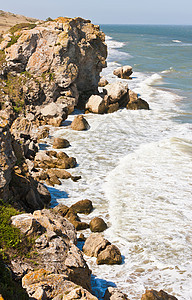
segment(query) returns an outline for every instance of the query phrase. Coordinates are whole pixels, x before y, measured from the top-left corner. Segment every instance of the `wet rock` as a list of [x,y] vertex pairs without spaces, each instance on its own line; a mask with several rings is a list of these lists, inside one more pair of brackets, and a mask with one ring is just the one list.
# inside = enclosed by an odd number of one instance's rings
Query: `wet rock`
[[123,79],[129,79],[129,78],[133,72],[132,71],[132,67],[128,65],[122,67],[120,67],[114,70],[113,73],[116,76]]
[[62,217],[66,217],[65,216],[69,210],[69,207],[65,205],[61,204],[58,205],[53,208],[53,209],[54,212],[59,213]]
[[129,101],[130,103],[137,100],[138,98],[138,94],[129,89],[128,93],[129,95]]
[[83,247],[83,252],[87,255],[93,257],[97,257],[100,252],[104,249],[105,249],[107,245],[110,245],[110,242],[102,237],[102,235],[98,233],[93,233],[86,239],[85,243]]
[[70,145],[69,141],[63,138],[54,138],[53,144],[53,148],[58,149],[66,148],[70,146]]
[[103,77],[101,77],[99,82],[98,85],[100,87],[105,87],[108,83],[108,81]]
[[127,295],[118,290],[118,288],[110,287],[108,287],[106,291],[104,296],[104,300],[129,300]]
[[159,291],[159,292],[155,290],[146,290],[145,294],[143,294],[141,300],[177,300],[177,298],[171,295],[170,295],[162,290]]
[[48,169],[46,173],[50,176],[48,177],[56,176],[58,178],[63,179],[67,179],[71,178],[71,174],[65,170],[63,169]]
[[112,113],[118,110],[119,108],[119,104],[117,101],[116,103],[110,104],[108,107],[107,113]]
[[70,208],[65,216],[65,218],[69,220],[74,226],[77,231],[79,230],[83,230],[89,228],[89,224],[88,224],[85,222],[81,222],[80,218],[78,216],[72,208]]
[[47,156],[47,151],[41,151],[36,154],[34,162],[34,166],[37,168],[49,169],[52,168],[64,169],[73,168],[75,167],[77,163],[75,158],[73,157],[69,157],[65,154],[58,156],[61,158],[54,157],[56,156],[51,156],[50,153]]
[[94,113],[98,114],[102,114],[106,112],[107,106],[106,108],[106,104],[104,100],[101,96],[97,95],[92,95],[89,99],[87,103],[86,102],[86,106],[85,108],[91,112]]
[[92,232],[102,232],[107,229],[107,225],[102,218],[96,217],[93,219],[92,219],[89,225],[90,225],[90,228]]
[[54,187],[55,184],[60,185],[61,185],[61,182],[56,175],[52,175],[49,177],[49,181]]
[[105,264],[111,265],[116,264],[121,264],[122,260],[121,254],[119,249],[114,245],[107,245],[105,249],[101,251],[100,252],[97,257],[97,261],[96,261],[98,265]]
[[150,108],[149,109],[149,104],[144,100],[140,98],[136,99],[138,100],[134,100],[128,103],[126,107],[128,109],[133,110],[137,110],[142,109],[149,110]]
[[77,202],[70,207],[77,213],[89,214],[93,209],[92,201],[91,201],[87,199],[83,200]]
[[75,130],[79,131],[88,130],[90,127],[86,119],[81,115],[77,116],[76,115],[71,125],[71,127],[74,131]]

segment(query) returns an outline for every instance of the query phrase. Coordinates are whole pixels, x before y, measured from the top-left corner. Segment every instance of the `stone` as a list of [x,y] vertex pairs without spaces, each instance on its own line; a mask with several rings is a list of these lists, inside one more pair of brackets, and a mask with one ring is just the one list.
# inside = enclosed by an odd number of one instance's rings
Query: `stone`
[[81,200],[72,205],[71,208],[77,213],[89,214],[93,209],[92,201],[91,201],[87,199],[83,200]]
[[56,175],[53,175],[49,177],[49,182],[53,184],[51,185],[55,185],[55,184],[59,185],[63,184],[61,182]]
[[104,300],[129,300],[127,295],[118,290],[118,288],[112,287],[108,287],[106,291],[105,290]]
[[67,179],[71,178],[71,174],[65,170],[63,169],[49,169],[48,168],[47,173],[49,176],[49,177],[56,176],[58,178],[63,179]]
[[77,287],[75,288],[70,292],[65,294],[66,293],[60,294],[60,297],[62,298],[57,297],[59,298],[55,298],[52,300],[73,300],[77,299],[86,300],[97,300],[99,299],[94,296],[89,292],[81,287]]
[[116,76],[122,79],[129,79],[129,78],[133,72],[132,71],[132,67],[128,65],[122,67],[120,67],[114,70],[113,73]]
[[38,134],[38,141],[40,139],[44,139],[49,137],[49,131],[50,131],[49,127],[45,127],[39,131]]
[[110,104],[108,107],[107,113],[111,113],[116,112],[119,108],[119,104],[117,101],[116,103]]
[[14,216],[11,217],[11,219],[12,225],[20,229],[21,232],[26,235],[30,235],[34,233],[42,233],[44,230],[40,223],[34,218],[32,214],[28,213],[29,214],[25,213],[27,214],[21,214]]
[[69,141],[63,138],[54,138],[53,144],[53,148],[58,149],[66,148],[70,146],[70,145]]
[[138,94],[129,89],[128,93],[129,95],[129,102],[132,102],[137,100],[138,98]]
[[86,240],[84,245],[83,247],[83,251],[87,256],[96,257],[97,257],[100,252],[108,246],[106,245],[110,245],[110,242],[102,237],[102,235],[98,233],[92,233]]
[[98,265],[105,264],[111,265],[116,264],[120,264],[122,263],[122,259],[120,251],[115,245],[107,245],[105,249],[99,252],[97,257],[97,261],[96,261]]
[[28,135],[30,135],[32,132],[33,126],[31,121],[30,121],[26,118],[22,117],[18,117],[13,123],[10,130],[12,134],[13,134],[16,139],[19,138],[20,138],[20,134],[22,133]]
[[66,215],[65,214],[65,218],[71,222],[74,226],[77,231],[80,230],[81,230],[89,228],[89,224],[88,224],[85,222],[81,222],[80,218],[78,216],[72,208],[69,208],[69,209]]
[[103,77],[101,77],[98,84],[99,87],[105,87],[109,82]]
[[65,205],[61,204],[59,204],[53,208],[53,211],[60,214],[62,217],[66,217],[65,216],[69,210],[69,207]]
[[71,122],[71,127],[74,131],[75,130],[79,131],[88,130],[90,127],[86,119],[81,115],[77,116],[76,115],[72,123]]
[[92,232],[102,232],[107,229],[107,225],[102,218],[96,217],[93,219],[92,219],[89,225]]
[[92,95],[88,100],[87,104],[86,102],[86,107],[84,107],[90,111],[90,112],[98,114],[102,114],[106,112],[106,105],[104,100],[101,96],[97,95]]
[[105,87],[106,93],[107,91],[108,98],[111,104],[112,103],[119,102],[124,97],[122,96],[128,95],[128,84],[117,81],[111,84],[109,84],[106,86]]
[[174,296],[170,295],[162,290],[159,291],[159,292],[155,290],[146,290],[145,294],[143,294],[141,300],[176,300],[178,299]]
[[149,109],[149,104],[144,100],[140,98],[136,99],[138,100],[134,100],[128,103],[126,107],[128,109],[133,110],[137,110],[142,109],[149,110],[150,108]]

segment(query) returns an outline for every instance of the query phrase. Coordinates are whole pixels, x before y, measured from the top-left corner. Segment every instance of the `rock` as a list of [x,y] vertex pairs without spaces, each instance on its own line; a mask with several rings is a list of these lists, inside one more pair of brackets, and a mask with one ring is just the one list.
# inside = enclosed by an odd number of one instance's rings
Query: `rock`
[[119,104],[117,101],[116,103],[110,104],[108,107],[107,113],[112,113],[118,110],[119,108]]
[[149,104],[144,100],[140,98],[136,99],[138,100],[134,100],[130,102],[127,104],[126,108],[132,110],[144,109],[149,110],[150,108],[149,109]]
[[61,185],[62,184],[60,180],[58,179],[56,175],[53,175],[49,177],[49,182],[53,185],[58,184],[56,185]]
[[53,126],[59,127],[63,121],[67,118],[67,114],[68,108],[67,110],[67,105],[61,103],[57,103],[53,102],[51,103],[50,103],[45,106],[40,110],[41,114],[42,115],[44,120],[46,120],[46,123]]
[[86,119],[81,115],[77,116],[76,115],[72,123],[71,122],[71,127],[74,131],[75,130],[79,131],[88,130],[90,127]]
[[[76,299],[89,300],[96,300],[97,298],[95,297],[86,290],[85,289],[70,281],[66,275],[54,274],[44,269],[40,269],[34,272],[31,272],[24,276],[22,280],[22,285],[26,290],[30,298],[36,300],[42,299],[42,300],[46,299],[61,300],[72,300]],[[45,298],[39,298],[40,296]]]
[[[102,68],[106,67],[107,47],[105,43],[105,37],[104,33],[100,31],[99,26],[92,25],[89,20],[85,20],[81,18],[63,18],[61,17],[55,20],[47,22],[41,22],[41,24],[36,24],[35,28],[28,30],[25,28],[19,31],[17,42],[6,49],[5,65],[2,70],[3,74],[11,73],[15,72],[23,79],[27,78],[26,82],[23,84],[22,95],[28,105],[29,110],[33,111],[35,107],[29,107],[35,105],[42,105],[42,107],[50,103],[64,103],[66,99],[67,106],[70,109],[77,104],[79,93],[82,100],[84,95],[97,93],[99,77]],[[4,37],[4,46],[7,45],[6,37]]]
[[116,288],[112,287],[108,287],[106,291],[104,296],[104,300],[129,300],[127,295],[123,293]]
[[107,245],[105,249],[99,252],[97,257],[97,261],[96,261],[98,265],[105,264],[111,265],[116,264],[121,264],[122,260],[121,254],[119,250],[116,246],[112,245]]
[[45,127],[39,131],[38,134],[38,138],[37,136],[38,140],[48,138],[49,136],[49,131],[50,131],[49,127]]
[[100,87],[105,87],[108,83],[108,81],[103,77],[101,77],[99,82],[98,85]]
[[63,179],[67,179],[71,178],[71,174],[65,170],[63,169],[48,169],[47,172],[47,174],[50,176],[48,177],[57,176],[55,177]]
[[32,122],[27,119],[23,117],[18,117],[13,123],[10,130],[12,134],[13,134],[16,139],[19,138],[21,133],[26,135],[30,135],[32,132],[33,127]]
[[154,290],[146,290],[145,294],[143,294],[141,300],[177,300],[177,298],[173,296],[168,294],[162,290],[161,290],[158,292]]
[[85,241],[86,239],[83,233],[81,233],[78,238],[78,241]]
[[5,123],[4,127],[1,122],[0,122],[2,126],[0,126],[0,166],[1,164],[0,173],[0,198],[6,200],[8,199],[10,195],[9,188],[9,184],[11,181],[11,175],[16,161],[16,157],[13,151],[12,144],[11,134],[10,133],[9,128]]
[[137,100],[138,98],[138,94],[129,89],[128,93],[129,95],[129,102],[132,102]]
[[22,279],[22,277],[30,271],[33,271],[33,267],[28,263],[27,262],[23,262],[21,258],[19,257],[15,258],[12,258],[11,261],[11,270],[13,274],[14,279],[17,280],[17,281]]
[[[65,154],[61,155],[58,156],[60,157],[59,159],[56,157],[50,155],[50,152],[48,156],[47,153],[47,151],[41,151],[36,154],[34,162],[34,167],[37,168],[49,169],[52,168],[64,169],[73,168],[75,167],[77,163],[75,158],[73,157],[69,157]],[[62,171],[61,172],[62,174]]]
[[92,95],[88,100],[88,102],[86,104],[86,109],[87,109],[91,112],[93,113],[102,114],[106,112],[106,105],[104,100],[101,96],[97,95]]
[[120,67],[114,70],[113,73],[116,76],[123,79],[129,79],[130,75],[134,72],[132,72],[132,67],[128,65],[122,67]]
[[59,213],[62,217],[66,217],[65,216],[69,210],[69,207],[65,205],[61,204],[58,205],[53,208],[53,209],[54,212]]
[[85,222],[81,222],[81,220],[80,219],[72,208],[70,208],[65,216],[65,218],[69,220],[74,226],[77,231],[79,230],[83,230],[89,228],[89,224],[88,224]]
[[39,234],[37,233],[42,233],[44,230],[40,223],[34,218],[32,214],[28,213],[29,214],[24,214],[18,215],[11,217],[11,219],[12,225],[20,229],[21,232],[26,235],[30,235],[34,233]]
[[50,231],[54,231],[53,232],[60,230],[62,234],[66,236],[76,244],[77,240],[75,230],[72,224],[68,221],[52,211],[51,211],[47,209],[42,209],[44,210],[38,210],[34,211],[33,215],[36,220],[45,228]]
[[54,138],[53,144],[53,148],[58,149],[66,148],[70,146],[70,145],[69,141],[63,138]]
[[121,101],[124,96],[127,95],[128,95],[128,84],[117,81],[111,84],[109,84],[106,86],[105,87],[106,93],[107,91],[108,98],[111,104],[112,103],[113,103]]
[[102,218],[96,217],[93,219],[92,219],[89,225],[92,232],[102,232],[107,229],[107,225]]
[[93,257],[97,257],[100,252],[104,249],[105,249],[107,245],[110,245],[110,242],[102,237],[102,235],[98,233],[93,233],[86,239],[85,243],[83,247],[83,252],[87,255]]
[[77,213],[89,214],[93,209],[92,201],[91,201],[87,199],[83,200],[77,202],[70,207]]

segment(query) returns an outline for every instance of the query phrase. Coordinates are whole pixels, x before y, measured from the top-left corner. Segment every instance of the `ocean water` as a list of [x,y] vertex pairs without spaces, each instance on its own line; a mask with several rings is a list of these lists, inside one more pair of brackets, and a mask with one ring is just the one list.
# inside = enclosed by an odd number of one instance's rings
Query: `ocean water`
[[[108,46],[108,67],[103,70],[103,75],[111,82],[118,80],[112,73],[115,68],[122,65],[131,65],[133,69],[132,80],[125,80],[131,88],[150,104],[150,110],[131,111],[123,109],[112,114],[104,115],[89,114],[85,116],[91,127],[88,132],[77,132],[70,129],[68,125],[78,111],[71,115],[61,128],[52,129],[51,136],[68,138],[72,146],[65,153],[77,157],[78,167],[69,171],[75,175],[81,175],[82,179],[75,183],[69,180],[62,181],[62,185],[49,188],[52,195],[52,205],[59,203],[69,205],[86,198],[92,200],[95,210],[88,216],[81,216],[83,220],[89,221],[95,216],[100,216],[106,221],[109,227],[103,234],[111,242],[118,246],[123,256],[123,263],[119,266],[97,266],[95,258],[86,257],[89,265],[93,272],[92,279],[93,291],[98,298],[102,300],[106,286],[115,285],[129,296],[129,299],[141,299],[141,295],[148,289],[164,290],[180,299],[192,299],[192,26],[170,26],[102,25],[101,29],[105,32]],[[84,235],[90,235],[88,229]]]

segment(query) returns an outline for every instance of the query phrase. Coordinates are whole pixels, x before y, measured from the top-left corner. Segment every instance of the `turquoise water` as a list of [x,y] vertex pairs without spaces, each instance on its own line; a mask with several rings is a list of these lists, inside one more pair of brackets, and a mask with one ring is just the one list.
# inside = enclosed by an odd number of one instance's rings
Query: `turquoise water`
[[116,41],[125,43],[120,49],[121,52],[129,53],[131,56],[123,56],[116,54],[116,56],[109,58],[109,61],[115,61],[122,65],[128,64],[132,66],[134,71],[143,72],[148,74],[151,73],[157,73],[162,75],[162,82],[155,84],[164,89],[170,89],[182,97],[182,101],[178,104],[190,115],[183,116],[177,121],[186,122],[192,122],[192,26],[172,26],[164,25],[166,26],[150,25],[101,25],[101,28],[107,36],[111,37]]

